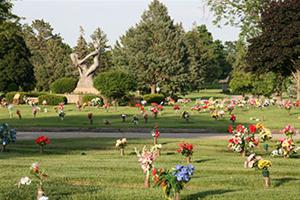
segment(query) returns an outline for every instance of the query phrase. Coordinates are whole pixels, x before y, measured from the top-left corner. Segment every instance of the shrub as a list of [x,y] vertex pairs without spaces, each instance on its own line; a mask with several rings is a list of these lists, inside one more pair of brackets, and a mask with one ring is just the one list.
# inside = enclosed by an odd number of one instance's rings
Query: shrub
[[42,92],[19,92],[13,91],[15,92],[9,92],[5,94],[5,98],[8,102],[12,103],[13,102],[13,98],[15,95],[15,94],[19,93],[20,95],[19,103],[21,104],[25,102],[23,100],[24,96],[29,97],[38,97],[42,95],[46,95],[48,93]]
[[43,104],[42,103],[45,99],[47,103],[49,105],[56,105],[63,102],[66,104],[67,104],[67,98],[65,96],[51,95],[42,95],[38,97],[39,104]]
[[85,103],[91,102],[92,99],[99,98],[102,100],[102,104],[103,102],[103,101],[100,96],[94,95],[84,95],[82,100],[84,104]]
[[76,88],[77,80],[73,78],[60,78],[62,79],[58,79],[52,83],[51,82],[50,89],[51,91],[55,93],[62,94],[67,93],[71,93]]
[[147,101],[147,103],[154,103],[154,102],[159,104],[160,102],[164,100],[164,98],[165,98],[163,94],[147,94],[143,96],[143,99]]
[[126,72],[122,70],[112,70],[110,71],[104,72],[100,74],[95,78],[94,83],[95,88],[99,90],[101,94],[108,98],[116,99],[120,99],[122,98],[131,91],[135,89],[136,85],[136,81],[131,75]]
[[5,94],[5,98],[8,102],[12,103],[13,101],[13,97],[14,97],[16,93],[19,93],[17,92],[9,92]]

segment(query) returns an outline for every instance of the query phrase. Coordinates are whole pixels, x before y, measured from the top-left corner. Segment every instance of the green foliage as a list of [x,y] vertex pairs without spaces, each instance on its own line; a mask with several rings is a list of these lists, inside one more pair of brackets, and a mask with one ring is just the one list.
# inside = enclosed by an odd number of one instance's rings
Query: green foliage
[[65,96],[51,95],[42,95],[38,97],[39,104],[43,104],[42,103],[45,99],[47,103],[49,105],[59,105],[57,104],[62,103],[67,104],[67,98]]
[[252,82],[253,88],[252,93],[256,95],[263,95],[267,97],[270,97],[274,92],[276,85],[276,80],[277,82],[276,75],[273,73],[266,73],[268,74],[263,74],[259,76],[253,76],[253,80]]
[[229,85],[232,92],[235,93],[242,94],[249,93],[251,92],[253,88],[252,81],[252,75],[249,73],[243,73],[235,72],[233,75],[232,80],[231,78],[230,83]]
[[16,93],[19,93],[17,92],[9,92],[5,94],[5,98],[8,102],[12,102],[13,101],[13,97],[14,97]]
[[19,19],[19,17],[15,15],[11,12],[13,5],[11,1],[9,0],[1,0],[0,3],[0,23],[1,23],[8,20],[15,20]]
[[29,60],[30,56],[30,52],[25,43],[23,38],[21,34],[21,30],[18,24],[10,22],[4,22],[0,24],[0,91],[18,90],[19,88],[22,90],[29,90],[30,86],[34,84],[34,78],[33,67]]
[[165,96],[162,94],[147,94],[143,96],[143,99],[147,101],[147,103],[154,103],[154,102],[159,104],[160,103],[164,100]]
[[20,104],[24,103],[23,99],[25,96],[28,97],[37,97],[42,95],[46,95],[46,93],[42,92],[20,92],[15,91],[11,92],[7,92],[5,95],[5,98],[7,101],[12,103],[13,102],[13,98],[15,95],[15,94],[19,93],[20,95],[20,99],[19,103],[22,103]]
[[71,61],[69,56],[72,50],[67,44],[63,43],[63,39],[57,34],[54,34],[51,25],[43,20],[34,20],[31,25],[32,26],[26,25],[23,26],[23,33],[26,43],[29,48],[31,52],[32,56],[30,60],[34,67],[34,72],[36,80],[36,88],[40,91],[48,91],[51,83],[60,78],[67,77],[77,77],[76,71],[77,72],[76,68],[72,66]]
[[62,79],[58,79],[52,83],[51,82],[50,89],[52,92],[60,94],[69,93],[73,92],[76,87],[77,82],[78,80],[74,78],[60,78]]
[[214,23],[220,25],[225,23],[225,25],[237,26],[241,28],[241,34],[240,32],[241,39],[247,38],[251,38],[258,35],[261,29],[260,29],[259,25],[261,13],[263,6],[264,1],[258,0],[218,0],[220,1],[212,0],[205,0],[210,8],[210,10],[214,12],[215,20],[214,18]]
[[135,76],[138,84],[138,89],[145,91],[151,89],[151,93],[155,93],[155,89],[158,84],[162,93],[186,93],[190,88],[187,82],[189,73],[188,62],[189,62],[187,48],[184,39],[184,31],[181,25],[176,25],[168,14],[167,7],[157,0],[153,0],[150,4],[148,9],[143,14],[139,23],[135,26],[129,29],[116,45],[113,51],[113,61],[115,66],[127,69]]
[[131,75],[126,72],[122,70],[113,70],[105,72],[104,72],[98,75],[94,80],[94,84],[95,88],[99,90],[101,94],[108,98],[117,99],[119,99],[123,97],[131,91],[135,89],[136,85],[136,81],[135,80]]

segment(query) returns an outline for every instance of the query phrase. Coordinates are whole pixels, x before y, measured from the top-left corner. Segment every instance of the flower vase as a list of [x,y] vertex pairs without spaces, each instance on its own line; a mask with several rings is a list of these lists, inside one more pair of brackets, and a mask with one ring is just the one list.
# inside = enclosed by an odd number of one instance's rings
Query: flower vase
[[174,196],[173,200],[180,200],[180,193],[179,192],[175,192],[175,196]]
[[1,152],[5,152],[6,150],[6,145],[2,145]]
[[145,177],[144,184],[144,188],[150,188],[150,174],[148,171]]
[[161,154],[161,149],[158,149],[157,152],[158,152],[157,155],[160,156]]
[[264,148],[265,152],[268,152],[268,147],[270,146],[266,143],[263,144],[263,150]]
[[125,155],[125,150],[126,149],[122,148],[120,150],[120,155],[123,156]]
[[242,158],[243,157],[246,157],[247,155],[247,153],[244,149],[241,153]]
[[266,189],[267,188],[269,188],[271,183],[270,177],[264,177],[264,181]]
[[43,187],[38,187],[37,192],[37,200],[38,200],[42,197],[44,196],[44,192],[42,188]]
[[90,121],[90,125],[94,124],[93,123],[93,120],[92,119],[88,120]]
[[154,145],[157,145],[157,137],[154,137]]
[[189,165],[191,162],[191,156],[187,156],[189,157],[186,157],[186,160]]
[[43,153],[44,151],[43,145],[40,145],[40,153]]

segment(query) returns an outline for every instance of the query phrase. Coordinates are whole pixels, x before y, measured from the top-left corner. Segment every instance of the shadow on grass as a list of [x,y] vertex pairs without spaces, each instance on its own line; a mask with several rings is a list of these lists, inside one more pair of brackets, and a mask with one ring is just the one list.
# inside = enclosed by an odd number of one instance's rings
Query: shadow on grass
[[204,191],[189,195],[183,198],[182,200],[196,200],[204,198],[208,196],[215,195],[219,195],[230,192],[234,192],[236,190],[229,190],[219,189],[217,190],[210,190]]
[[272,180],[274,183],[274,187],[278,187],[282,185],[292,181],[296,181],[300,180],[300,179],[295,178],[291,177],[283,177],[285,178],[272,179]]
[[217,159],[201,159],[203,160],[199,159],[201,160],[196,160],[193,162],[198,163],[202,163],[215,160]]

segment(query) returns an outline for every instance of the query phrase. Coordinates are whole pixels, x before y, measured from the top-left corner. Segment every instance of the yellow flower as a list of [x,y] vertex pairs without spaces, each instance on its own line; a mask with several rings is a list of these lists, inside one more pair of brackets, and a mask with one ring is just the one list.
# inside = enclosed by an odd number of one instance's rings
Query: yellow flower
[[300,120],[300,116],[299,115],[298,120]]
[[262,159],[258,161],[258,168],[261,169],[271,167],[272,164],[270,160],[264,160]]

